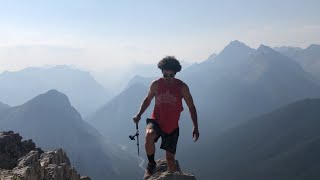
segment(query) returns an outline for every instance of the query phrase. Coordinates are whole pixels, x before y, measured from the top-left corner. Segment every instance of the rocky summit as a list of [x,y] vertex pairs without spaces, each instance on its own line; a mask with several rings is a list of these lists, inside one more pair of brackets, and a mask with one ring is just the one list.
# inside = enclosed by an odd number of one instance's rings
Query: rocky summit
[[34,144],[32,140],[21,141],[22,137],[18,133],[14,133],[12,130],[7,132],[0,132],[0,180],[90,180],[90,178],[85,176],[81,177],[77,172],[71,165],[70,161],[66,154],[62,149],[58,149],[53,151],[48,151],[44,152]]
[[196,180],[195,176],[191,174],[182,172],[178,162],[177,160],[175,161],[176,167],[176,171],[174,172],[168,172],[167,169],[167,164],[166,160],[157,160],[157,162],[156,173],[146,179],[149,180]]

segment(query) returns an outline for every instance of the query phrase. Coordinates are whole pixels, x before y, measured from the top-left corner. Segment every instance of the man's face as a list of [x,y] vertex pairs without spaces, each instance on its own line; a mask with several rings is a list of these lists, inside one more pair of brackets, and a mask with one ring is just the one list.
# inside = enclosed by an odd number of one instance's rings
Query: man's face
[[165,80],[169,80],[173,79],[176,73],[174,72],[176,71],[168,70],[164,70],[162,71],[163,75],[163,76]]

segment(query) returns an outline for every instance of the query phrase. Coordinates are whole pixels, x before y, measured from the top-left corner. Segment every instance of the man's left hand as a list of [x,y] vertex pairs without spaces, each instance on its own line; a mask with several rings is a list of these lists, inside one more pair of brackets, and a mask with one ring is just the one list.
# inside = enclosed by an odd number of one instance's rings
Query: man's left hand
[[194,142],[196,142],[197,141],[200,135],[199,132],[198,128],[193,128],[193,133],[192,131]]

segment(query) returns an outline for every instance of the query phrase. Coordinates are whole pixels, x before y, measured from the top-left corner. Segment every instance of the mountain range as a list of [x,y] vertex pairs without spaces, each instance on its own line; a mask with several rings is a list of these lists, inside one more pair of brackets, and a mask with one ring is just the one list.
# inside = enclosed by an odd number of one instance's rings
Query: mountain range
[[[269,47],[262,45],[257,49],[253,49],[238,41],[233,41],[228,45],[218,55],[214,55],[204,62],[192,65],[176,75],[177,77],[187,83],[193,96],[198,111],[200,128],[205,135],[202,140],[208,141],[212,137],[251,118],[255,117],[263,113],[269,112],[286,104],[299,100],[307,98],[315,98],[320,97],[320,87],[316,82],[312,75],[307,72],[294,60],[276,51]],[[138,110],[140,105],[148,90],[151,80],[146,77],[143,83],[143,78],[139,78],[139,81],[133,80],[137,83],[129,87],[118,96],[115,97],[87,120],[104,135],[110,137],[120,137],[119,132],[114,129],[123,129],[123,132],[129,131],[127,126],[131,127],[132,118]],[[185,109],[182,114],[180,123],[182,128],[182,133],[190,133],[192,125],[187,106],[184,104]],[[144,119],[151,115],[152,104],[143,116]],[[119,144],[127,144],[131,142],[124,139]],[[108,115],[113,117],[107,120]],[[146,125],[143,121],[141,126]],[[188,140],[182,139],[183,142]]]
[[62,148],[66,151],[77,171],[81,173],[89,176],[93,179],[104,179],[108,176],[108,179],[129,179],[141,177],[143,172],[137,164],[141,161],[122,150],[120,146],[112,143],[111,139],[105,139],[98,131],[82,120],[81,116],[76,109],[72,107],[67,96],[56,90],[51,90],[43,94],[39,95],[25,103],[21,105],[4,109],[0,114],[0,130],[5,131],[12,130],[19,133],[25,138],[33,139],[34,142],[45,150]]
[[[263,45],[254,49],[239,41],[232,41],[218,54],[211,54],[207,60],[185,67],[176,77],[187,83],[194,100],[198,113],[200,136],[199,142],[194,143],[191,136],[192,124],[186,103],[180,119],[180,135],[177,152],[177,158],[184,170],[194,173],[199,179],[256,179],[319,179],[319,158],[316,153],[319,149],[318,123],[320,102],[319,63],[320,52],[319,45],[310,45],[307,49],[288,47],[273,48]],[[146,95],[152,80],[159,78],[162,72],[155,66],[146,65],[144,70],[136,70],[128,72],[127,76],[121,76],[114,71],[110,71],[112,77],[116,77],[115,84],[122,83],[120,89],[113,89],[115,96],[106,100],[102,98],[92,108],[83,121],[80,115],[72,105],[72,98],[68,99],[65,95],[55,90],[50,91],[35,98],[19,106],[11,105],[3,97],[9,98],[13,96],[0,96],[0,101],[10,105],[0,104],[0,129],[20,131],[26,138],[31,138],[42,147],[51,149],[62,147],[66,150],[79,172],[98,179],[108,174],[113,178],[129,179],[133,177],[141,177],[141,171],[137,169],[136,144],[130,140],[128,136],[135,133],[135,127],[132,118],[138,111],[143,99]],[[154,101],[144,114],[139,125],[141,158],[144,158],[144,139],[145,119],[150,116],[154,105]],[[100,93],[92,95],[92,91],[86,91],[85,96],[90,99]],[[11,86],[14,91],[18,91],[20,86]],[[163,155],[163,151],[157,151],[157,157]],[[103,169],[92,169],[95,167],[106,167]],[[83,103],[91,106],[88,100]],[[84,146],[81,142],[90,142]],[[93,165],[92,159],[96,159]],[[84,80],[83,85],[87,86]]]
[[320,149],[320,110],[320,99],[305,99],[284,106],[271,112],[249,120],[242,124],[228,130],[205,143],[203,147],[198,148],[197,155],[192,156],[190,160],[184,163],[185,166],[196,169],[199,179],[207,179],[207,178],[228,180],[255,179],[267,180],[268,179],[278,180],[289,179],[293,180],[312,179],[319,179],[320,157],[318,153]]
[[306,71],[312,74],[320,83],[320,45],[312,44],[311,45],[304,49],[295,47],[278,47],[274,48],[274,49],[287,56],[297,61],[304,69]]
[[214,121],[209,121],[215,126],[219,124],[218,128],[221,129],[223,124],[226,128],[241,121],[241,119],[247,119],[297,100],[306,98],[319,97],[320,86],[316,82],[309,73],[305,72],[297,62],[273,50],[272,48],[262,45],[256,50],[249,47],[238,41],[233,41],[220,53],[211,61],[196,65],[185,70],[181,75],[181,79],[185,81],[190,87],[191,91],[194,95],[194,99],[198,103],[200,118],[203,114],[202,119],[214,119]]
[[92,113],[107,101],[111,96],[109,91],[96,82],[89,72],[83,71],[62,65],[48,68],[28,68],[14,72],[3,72],[0,76],[0,101],[11,106],[15,106],[20,105],[39,94],[44,93],[52,89],[56,89],[66,94],[70,99],[70,100],[75,107],[84,117]]
[[[128,136],[135,133],[135,125],[133,122],[132,118],[137,112],[141,103],[141,101],[145,96],[149,88],[140,82],[129,87],[111,100],[111,101],[101,108],[92,116],[86,121],[91,124],[100,132],[107,138],[112,138],[112,140],[135,154],[136,154],[136,142],[131,142]],[[139,144],[143,145],[144,140],[144,135],[145,123],[143,119],[139,125],[140,133],[140,141],[143,141]],[[143,146],[140,146],[142,153],[144,150]],[[150,112],[149,109],[146,113]],[[136,101],[138,103],[132,103]]]
[[[161,75],[161,73],[158,68],[156,63],[152,64],[151,63],[145,64],[135,63],[137,64],[125,65],[124,65],[120,67],[113,67],[104,71],[90,71],[90,72],[97,81],[112,93],[112,95],[118,95],[120,91],[121,92],[125,90],[130,82],[130,81],[136,77],[141,77],[152,78]],[[184,67],[189,67],[191,64],[188,62],[182,60],[181,63]]]
[[[196,143],[193,142],[191,137],[192,125],[187,106],[184,104],[185,109],[182,114],[180,120],[180,136],[178,144],[177,157],[182,164],[191,172],[198,172],[205,180],[208,175],[201,171],[202,165],[192,163],[197,161],[196,158],[206,158],[210,161],[215,161],[210,152],[204,153],[199,153],[211,143],[213,138],[217,137],[221,134],[248,121],[248,120],[269,112],[291,103],[308,98],[320,98],[320,87],[313,75],[308,72],[295,60],[267,46],[262,45],[257,49],[251,48],[239,41],[234,41],[229,44],[217,55],[214,54],[209,58],[201,63],[193,64],[177,75],[177,77],[187,83],[193,96],[198,112],[200,134],[200,140]],[[134,132],[134,126],[132,123],[132,118],[138,110],[141,103],[147,92],[151,82],[150,78],[146,78],[136,77],[128,88],[115,97],[88,119],[88,122],[98,129],[102,134],[108,137],[114,137],[116,142],[134,151],[134,143],[121,134]],[[140,129],[144,134],[145,123],[145,119],[151,115],[153,103],[142,117],[140,124]],[[163,155],[163,151],[158,151],[157,154]],[[190,154],[199,154],[198,156],[190,156]],[[144,137],[140,143],[144,144]],[[107,120],[108,115],[113,117]]]

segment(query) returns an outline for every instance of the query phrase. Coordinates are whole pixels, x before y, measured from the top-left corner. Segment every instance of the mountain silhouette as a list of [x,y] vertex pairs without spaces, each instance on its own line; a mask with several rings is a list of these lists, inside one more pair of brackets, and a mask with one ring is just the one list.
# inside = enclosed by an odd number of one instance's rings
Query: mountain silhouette
[[[198,112],[200,133],[202,133],[201,140],[196,146],[188,136],[192,130],[191,120],[187,111],[182,114],[180,123],[181,133],[186,135],[180,137],[181,143],[178,151],[181,163],[186,165],[187,170],[192,170],[196,167],[190,164],[194,159],[190,158],[190,154],[194,154],[206,147],[206,143],[219,134],[252,118],[271,111],[287,104],[300,100],[308,98],[320,98],[320,88],[309,73],[308,73],[294,60],[277,52],[271,48],[262,44],[257,50],[252,51],[247,48],[247,53],[240,53],[241,59],[227,59],[217,56],[214,62],[203,66],[199,64],[197,74],[181,74],[182,78],[189,86],[190,90],[193,95]],[[233,47],[228,46],[229,52],[236,52]],[[235,53],[232,57],[238,57]],[[182,151],[187,148],[189,151]],[[207,158],[213,161],[213,158]],[[239,47],[234,48],[239,50]],[[249,54],[245,57],[248,52]]]
[[[194,144],[191,137],[192,125],[187,106],[184,103],[184,110],[179,121],[180,127],[180,135],[178,145],[177,154],[181,163],[185,167],[186,171],[201,171],[202,166],[195,166],[193,162],[195,158],[189,154],[198,154],[194,157],[205,158],[213,161],[215,160],[205,153],[199,153],[200,149],[205,149],[207,144],[215,137],[224,132],[245,122],[250,119],[271,111],[293,102],[308,98],[320,98],[320,88],[311,75],[303,69],[299,63],[267,46],[262,45],[257,49],[253,49],[238,41],[233,41],[223,49],[224,50],[212,59],[204,62],[192,65],[183,71],[177,74],[177,77],[187,83],[198,111],[199,127],[201,135],[200,141]],[[121,95],[113,99],[105,106],[100,109],[89,121],[95,127],[105,135],[113,134],[116,137],[122,136],[123,131],[131,132],[135,130],[132,122],[132,118],[137,112],[142,101],[148,90],[148,86],[143,86],[140,84],[149,84],[150,82],[141,83],[133,85],[121,93]],[[149,109],[144,113],[140,124],[143,134],[144,132],[145,118],[150,117],[154,105],[150,105]],[[117,137],[117,142],[121,144],[131,144],[133,148],[135,144],[129,141],[126,136],[121,139]],[[100,122],[106,123],[105,117],[111,117],[110,126],[106,126]],[[116,129],[125,129],[118,133]],[[115,130],[108,130],[112,128]]]
[[35,143],[45,150],[63,148],[68,154],[72,163],[81,174],[85,174],[89,176],[93,179],[104,179],[107,177],[110,179],[130,179],[133,177],[141,177],[142,172],[137,165],[138,160],[124,151],[118,146],[112,143],[99,134],[98,131],[82,120],[81,116],[76,109],[71,106],[67,96],[56,90],[51,90],[46,93],[39,95],[25,103],[19,106],[9,108],[0,114],[0,129],[5,131],[12,130],[20,133],[23,137],[33,139]]
[[77,110],[84,116],[86,116],[93,112],[106,102],[111,97],[107,90],[97,83],[89,73],[61,65],[49,68],[28,68],[15,72],[5,72],[0,75],[0,101],[8,104],[11,106],[21,105],[23,103],[39,94],[44,93],[52,89],[57,89],[70,97],[70,100]]
[[223,61],[223,63],[232,62],[235,64],[238,64],[235,62],[241,62],[241,60],[248,58],[249,55],[255,51],[255,50],[251,48],[243,43],[237,40],[231,42],[216,56],[218,57],[215,57],[217,62],[219,61]]
[[217,55],[218,54],[214,53],[210,55],[206,61],[213,61]]
[[[113,67],[107,70],[101,72],[93,71],[92,72],[93,77],[101,84],[107,89],[112,92],[112,95],[115,96],[126,89],[130,83],[129,81],[133,79],[138,76],[147,78],[154,77],[161,75],[161,72],[155,64],[150,63],[144,64],[138,63],[134,63],[129,65],[124,65],[117,67]],[[183,60],[179,62],[185,67],[191,66],[190,65],[190,63]]]
[[156,75],[155,77],[145,77],[137,75],[138,76],[136,76],[131,79],[130,80],[127,85],[126,89],[130,88],[132,85],[137,84],[142,84],[146,86],[147,87],[149,87],[153,80],[156,79]]
[[320,156],[317,154],[320,149],[320,134],[319,130],[320,126],[320,110],[320,99],[307,99],[292,103],[266,114],[252,119],[221,134],[205,143],[205,148],[201,148],[198,154],[203,154],[210,155],[210,158],[205,158],[209,156],[197,156],[192,159],[193,167],[198,167],[201,175],[197,174],[198,178],[206,178],[214,175],[215,179],[275,179],[290,179],[294,180],[305,179],[319,179],[320,175],[318,170],[320,166]]
[[295,56],[298,53],[303,50],[302,48],[298,47],[284,46],[280,46],[282,47],[274,47],[273,49],[291,58]]
[[218,131],[228,128],[244,120],[272,110],[281,106],[300,99],[318,97],[320,96],[320,88],[312,78],[309,73],[305,72],[298,63],[288,57],[281,54],[266,46],[262,45],[256,50],[250,48],[238,41],[233,41],[210,63],[205,63],[195,66],[196,71],[190,67],[179,76],[188,84],[193,95],[198,108],[200,117],[205,123],[209,123],[209,127],[213,126]]
[[274,48],[274,49],[287,56],[295,60],[303,67],[305,71],[310,72],[314,77],[318,79],[319,83],[320,81],[320,45],[312,44],[305,49],[304,49],[292,47],[286,47]]
[[[147,93],[148,87],[141,83],[137,83],[129,87],[124,91],[117,96],[113,98],[110,102],[106,104],[91,117],[87,121],[95,127],[101,133],[108,138],[112,138],[113,141],[121,145],[129,151],[135,154],[137,152],[135,143],[130,141],[131,140],[127,137],[132,134],[136,131],[132,118],[136,114],[143,99]],[[151,111],[151,107],[146,111],[139,124],[140,134],[140,144],[143,145],[144,139],[145,119]],[[144,150],[143,146],[140,146],[142,152]]]

